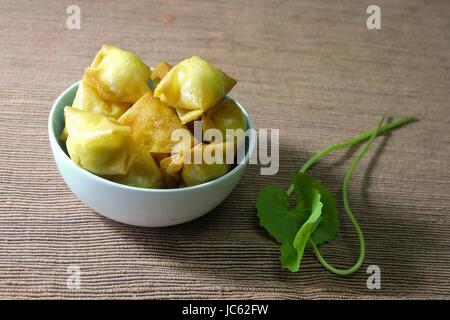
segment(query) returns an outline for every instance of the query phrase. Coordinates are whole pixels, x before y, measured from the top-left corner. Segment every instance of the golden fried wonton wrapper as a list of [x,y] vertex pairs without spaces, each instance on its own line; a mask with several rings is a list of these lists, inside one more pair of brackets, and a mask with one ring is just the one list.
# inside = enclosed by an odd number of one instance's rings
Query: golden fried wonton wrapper
[[177,188],[182,186],[181,176],[179,172],[173,175],[170,175],[165,172],[166,171],[161,170],[161,172],[163,179],[165,187],[170,189]]
[[[190,150],[191,155],[191,159],[190,163],[184,163],[181,171],[181,175],[182,179],[186,186],[191,186],[201,184],[215,179],[227,173],[231,165],[226,163],[225,159],[226,149],[227,148],[226,144],[199,144]],[[208,164],[205,160],[205,154],[207,151],[209,148],[212,155],[213,154],[220,151],[223,155],[218,163],[212,163]],[[194,152],[202,152],[203,156],[203,160],[198,165],[194,161]]]
[[151,77],[153,88],[154,89],[165,76],[173,67],[172,65],[164,61],[162,61],[153,69]]
[[151,76],[151,69],[132,53],[110,45],[104,45],[94,59],[90,67],[86,69],[84,75],[87,82],[90,86],[96,88],[102,98],[111,101],[129,103],[134,103],[151,89],[147,86]]
[[66,107],[64,111],[66,127],[68,135],[66,144],[69,155],[75,164],[91,172],[101,175],[109,175],[126,174],[135,157],[135,153],[133,150],[133,144],[130,127],[118,123],[113,119],[100,114],[85,111],[70,107]]
[[178,117],[179,117],[182,124],[186,124],[189,122],[196,120],[202,116],[203,112],[203,110],[199,109],[192,110],[190,109],[176,108],[176,110]]
[[158,85],[155,90],[155,96],[159,98],[164,102],[172,107],[186,109],[200,109],[205,111],[214,105],[226,95],[236,83],[236,81],[221,71],[207,62],[194,55],[192,58],[184,60],[171,69],[165,76]]
[[[184,150],[179,153],[165,159],[161,160],[160,165],[163,176],[165,175],[171,177],[176,180],[182,180],[181,183],[185,186],[191,186],[203,183],[217,178],[227,173],[231,165],[226,163],[226,152],[233,152],[233,148],[229,148],[227,144],[199,144],[188,150]],[[218,152],[217,157],[214,161],[209,160],[209,162],[206,161],[206,153],[214,157],[216,156],[216,152]],[[201,161],[195,161],[195,153],[198,153],[199,159]]]
[[159,166],[160,161],[165,158],[169,157],[172,155],[169,153],[151,153],[152,157],[157,163]]
[[105,100],[101,97],[96,89],[88,85],[84,78],[80,83],[74,100],[72,106],[73,107],[82,110],[102,114],[108,117],[111,117],[115,119],[119,118],[131,105],[131,103],[126,103],[114,102]]
[[161,170],[165,172],[170,175],[173,175],[180,171],[183,165],[183,152],[185,151],[183,151],[179,153],[168,157],[161,160],[160,163]]
[[146,147],[147,151],[154,153],[172,153],[174,147],[178,145],[178,141],[172,141],[172,132],[177,129],[184,129],[191,140],[193,141],[193,137],[189,130],[181,123],[174,110],[163,103],[149,92],[138,101],[125,113],[117,121],[124,125],[130,126],[132,130],[132,137],[137,143],[141,143]]
[[[165,75],[174,67],[165,61],[161,61],[154,69],[151,77],[153,84],[153,88],[156,88],[159,83],[165,76]],[[175,108],[178,115],[182,123],[185,124],[191,121],[198,119],[202,114],[204,110],[198,109],[191,109]]]
[[174,188],[178,186],[181,180],[180,172],[182,168],[183,164],[183,150],[179,153],[165,158],[160,161],[160,167],[165,183],[168,188]]
[[135,159],[130,167],[128,171],[125,175],[118,175],[111,177],[111,180],[120,183],[136,187],[149,188],[162,188],[164,184],[162,176],[160,169],[155,161],[150,154],[144,147],[140,146],[137,149],[137,155]]
[[[202,119],[202,128],[203,132],[209,129],[219,129],[223,136],[223,142],[233,142],[233,132],[227,131],[227,129],[232,130],[237,130],[241,129],[241,133],[243,134],[247,128],[247,126],[245,118],[239,107],[237,105],[232,99],[223,99],[223,100],[203,114]],[[241,138],[239,142],[244,142]],[[239,137],[243,138],[240,133]]]
[[60,141],[66,142],[68,135],[68,133],[66,128],[65,126],[61,133],[59,137],[62,140]]

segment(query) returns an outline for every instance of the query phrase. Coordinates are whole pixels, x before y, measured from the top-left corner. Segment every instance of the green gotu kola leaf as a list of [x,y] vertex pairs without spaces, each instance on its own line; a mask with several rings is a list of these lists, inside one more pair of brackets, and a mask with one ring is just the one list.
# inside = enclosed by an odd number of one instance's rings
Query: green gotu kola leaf
[[[376,128],[347,141],[324,148],[316,154],[302,166],[298,173],[293,176],[293,181],[286,193],[278,187],[269,186],[262,189],[258,196],[256,205],[261,226],[265,228],[281,245],[280,249],[281,253],[280,258],[282,267],[294,272],[299,270],[305,249],[312,248],[319,262],[328,270],[338,275],[348,275],[357,271],[363,263],[365,252],[365,242],[362,231],[349,206],[348,193],[348,187],[351,177],[357,166],[369,149],[378,134],[388,131],[416,120],[414,117],[408,117],[383,125],[385,117],[384,116]],[[311,166],[327,154],[338,149],[351,147],[365,140],[368,140],[353,161],[345,176],[342,189],[345,212],[352,223],[358,236],[360,245],[360,251],[358,260],[352,267],[345,269],[338,269],[329,264],[321,255],[318,246],[335,238],[339,223],[339,217],[334,196],[317,180],[305,174]],[[289,207],[289,196],[295,191],[296,197],[296,203],[293,207]]]
[[293,176],[293,183],[297,198],[297,201],[303,202],[303,206],[311,209],[313,200],[314,200],[312,190],[317,190],[320,195],[320,200],[323,204],[321,222],[315,230],[311,237],[312,240],[318,245],[334,239],[339,227],[339,213],[336,206],[335,198],[332,193],[317,180],[303,173],[298,173]]
[[289,200],[285,191],[278,187],[270,186],[263,189],[260,194],[257,201],[258,215],[260,220],[260,224],[268,231],[270,235],[280,243],[293,243],[296,234],[301,226],[306,220],[308,217],[302,203],[297,202],[297,204],[292,209],[289,205]]
[[282,266],[288,268],[290,271],[295,272],[299,270],[301,261],[305,248],[312,233],[316,227],[320,222],[322,211],[323,204],[320,200],[321,197],[319,192],[315,189],[311,191],[312,198],[311,201],[311,213],[309,217],[303,224],[298,231],[295,236],[293,243],[282,243],[281,250],[281,254],[280,259],[282,263]]
[[[317,244],[334,239],[338,228],[338,213],[334,199],[331,193],[316,180],[302,173],[297,173],[293,178],[296,195],[296,203],[294,207],[289,207],[289,200],[286,192],[277,187],[268,187],[262,190],[258,198],[257,203],[258,215],[260,219],[260,223],[281,245],[281,254],[280,259],[284,268],[288,268],[291,271],[298,271],[303,254],[304,248],[310,246],[308,240],[313,230],[307,228],[313,220],[315,224],[320,216],[321,223],[315,225],[313,237]],[[300,251],[299,246],[294,244],[299,235],[304,233],[308,234],[307,235]]]

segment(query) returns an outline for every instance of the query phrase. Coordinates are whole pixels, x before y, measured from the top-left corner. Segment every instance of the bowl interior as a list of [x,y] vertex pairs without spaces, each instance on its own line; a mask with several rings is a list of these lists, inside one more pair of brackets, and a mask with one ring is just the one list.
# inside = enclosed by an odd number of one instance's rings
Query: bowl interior
[[[60,135],[65,126],[64,115],[64,108],[67,106],[71,106],[75,97],[78,88],[79,82],[77,82],[64,91],[56,101],[50,113],[49,120],[51,140],[52,139],[56,140],[61,149],[67,157],[69,161],[73,161],[69,157],[65,143],[60,139]],[[250,160],[250,153],[253,149],[255,142],[255,133],[251,131],[250,135],[246,135],[245,140],[245,161]],[[254,129],[253,125],[246,110],[239,104],[239,102],[233,99],[241,110],[246,120],[248,130],[249,129]],[[225,175],[209,182],[204,183],[198,186],[210,183],[225,177],[233,172],[239,164],[234,164]],[[100,179],[122,186],[124,185],[113,182],[100,177],[101,176],[94,175]],[[182,188],[184,189],[193,188],[197,186],[195,186]],[[180,190],[178,189],[163,189],[166,190]],[[79,168],[79,169],[84,171],[84,169]],[[137,188],[134,187],[126,186],[132,188]],[[142,190],[143,188],[138,188]],[[232,97],[226,96],[230,98]]]

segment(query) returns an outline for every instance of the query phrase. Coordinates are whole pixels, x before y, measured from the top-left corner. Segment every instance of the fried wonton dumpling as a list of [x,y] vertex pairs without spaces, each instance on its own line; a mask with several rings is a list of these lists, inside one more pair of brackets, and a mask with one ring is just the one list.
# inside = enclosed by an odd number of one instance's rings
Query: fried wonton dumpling
[[199,144],[188,150],[183,150],[176,154],[161,160],[160,165],[161,171],[166,182],[168,176],[171,180],[168,181],[178,181],[180,186],[192,186],[213,180],[227,173],[231,165],[227,163],[226,158],[227,152],[231,152],[232,158],[234,154],[233,149],[229,147],[226,143],[221,144]]
[[166,188],[171,189],[181,187],[183,186],[181,179],[181,176],[179,172],[173,175],[170,175],[163,171],[161,171],[162,177],[163,177],[164,185]]
[[[154,89],[159,83],[165,76],[165,75],[174,67],[165,61],[161,61],[154,69],[151,77],[153,84]],[[183,124],[196,120],[202,115],[203,111],[202,109],[193,109],[175,108],[178,116]]]
[[68,135],[68,133],[66,127],[64,127],[59,137],[62,140],[60,141],[66,142]]
[[164,61],[162,61],[153,69],[151,77],[153,88],[154,89],[165,76],[173,67],[172,65]]
[[169,153],[151,153],[152,158],[156,161],[159,166],[160,161],[163,160],[165,158],[169,157],[172,155]]
[[168,105],[176,108],[189,109],[199,109],[205,111],[221,100],[231,89],[236,83],[236,81],[218,69],[207,62],[196,56],[192,57],[179,63],[168,72],[155,89],[155,96],[159,98]]
[[109,101],[105,100],[101,97],[96,89],[87,84],[84,78],[80,83],[74,100],[72,106],[73,107],[82,110],[102,114],[108,117],[111,117],[115,119],[119,118],[131,105],[131,103],[124,103]]
[[111,101],[127,103],[133,103],[140,99],[145,93],[149,91],[148,83],[151,76],[151,69],[132,53],[110,45],[104,45],[94,59],[90,67],[85,70],[84,76],[88,84],[96,89],[102,98]]
[[135,153],[132,148],[133,144],[130,127],[118,123],[113,118],[109,118],[101,114],[81,110],[71,107],[66,107],[64,111],[66,127],[68,135],[66,142],[68,153],[75,164],[93,173],[101,175],[109,175],[126,174],[135,157]]
[[149,188],[162,188],[164,184],[162,176],[160,169],[157,164],[148,151],[146,151],[144,147],[138,145],[137,150],[137,155],[130,167],[128,171],[125,175],[118,175],[111,177],[111,180],[120,183],[136,187]]
[[183,164],[183,157],[184,151],[182,151],[177,154],[172,155],[165,158],[160,161],[160,167],[163,177],[165,183],[168,188],[174,188],[180,185],[181,179],[181,174],[180,174]]
[[[196,185],[213,180],[227,173],[231,165],[225,162],[226,144],[199,144],[190,150],[190,161],[184,160],[181,172],[182,179],[186,186],[191,186]],[[215,163],[207,163],[205,159],[207,153],[214,155],[215,152],[221,152],[221,155]],[[195,163],[194,158],[194,152],[200,152],[203,156],[201,163]]]
[[182,124],[186,124],[189,122],[196,120],[202,116],[203,112],[203,110],[201,109],[193,109],[195,110],[189,109],[177,108],[175,109],[180,120]]
[[174,130],[181,129],[185,130],[189,138],[193,140],[192,134],[180,121],[173,108],[169,107],[149,92],[138,101],[125,113],[118,119],[119,123],[131,127],[133,140],[138,143],[142,143],[146,148],[147,151],[154,153],[172,153],[174,147],[178,145],[178,141],[172,141],[172,133]]
[[203,131],[210,129],[216,129],[220,130],[223,136],[224,141],[228,141],[226,139],[230,137],[230,131],[227,132],[227,129],[237,130],[241,128],[244,132],[247,128],[247,126],[245,118],[242,112],[235,102],[231,99],[223,99],[223,100],[203,114],[202,121],[202,127]]
[[183,165],[183,161],[184,161],[183,157],[183,153],[184,151],[181,152],[170,156],[161,160],[160,163],[161,170],[162,170],[170,175],[173,175],[180,171]]

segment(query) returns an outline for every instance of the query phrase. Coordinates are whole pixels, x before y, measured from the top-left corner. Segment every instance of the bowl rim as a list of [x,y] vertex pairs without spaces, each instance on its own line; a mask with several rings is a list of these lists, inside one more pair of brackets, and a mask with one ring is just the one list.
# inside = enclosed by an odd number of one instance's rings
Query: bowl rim
[[135,191],[147,193],[177,193],[193,191],[194,190],[205,189],[228,179],[239,172],[242,167],[246,166],[253,153],[255,145],[255,140],[256,136],[253,124],[248,113],[239,102],[228,95],[224,96],[234,100],[243,114],[247,122],[247,130],[251,129],[248,140],[250,141],[244,159],[224,175],[213,180],[197,185],[187,187],[163,189],[138,187],[122,184],[106,179],[88,171],[76,165],[61,147],[55,132],[53,124],[55,120],[55,116],[56,110],[62,99],[72,90],[81,83],[81,79],[64,90],[58,97],[53,104],[50,111],[48,121],[48,131],[52,152],[57,153],[62,156],[61,158],[73,168],[82,174],[101,183],[104,183],[113,187],[130,191]]

